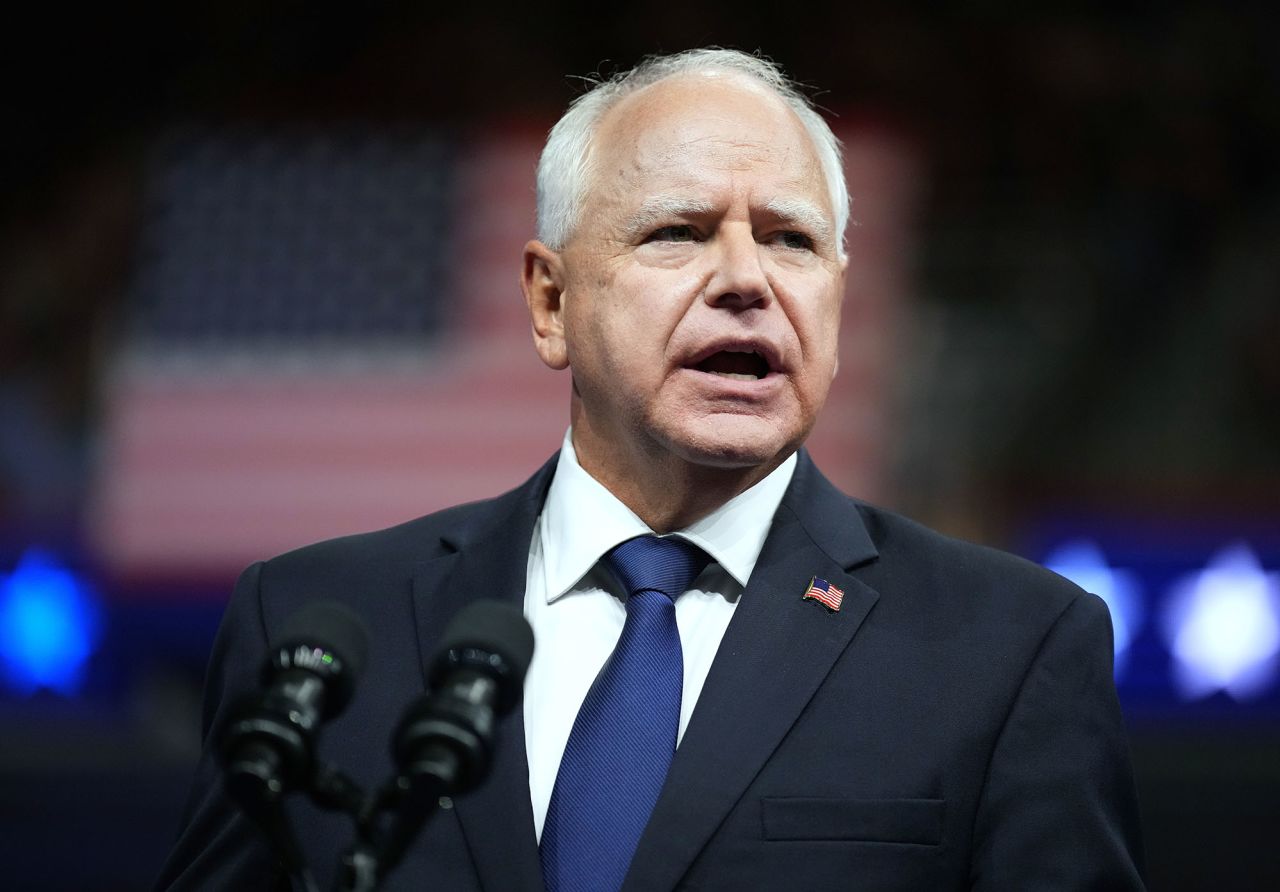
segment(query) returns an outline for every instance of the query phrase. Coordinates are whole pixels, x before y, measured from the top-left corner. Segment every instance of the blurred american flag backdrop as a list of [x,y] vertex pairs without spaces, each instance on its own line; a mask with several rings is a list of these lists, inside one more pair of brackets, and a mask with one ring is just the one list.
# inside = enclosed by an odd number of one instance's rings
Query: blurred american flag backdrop
[[[251,561],[316,540],[393,524],[453,504],[494,495],[522,481],[557,448],[567,421],[568,379],[543,367],[533,352],[518,281],[520,251],[535,227],[533,176],[543,132],[538,126],[505,123],[459,133],[364,126],[192,128],[169,135],[152,151],[141,252],[128,297],[127,327],[103,378],[103,424],[88,516],[92,542],[103,565],[119,581],[221,583]],[[885,131],[870,125],[844,134],[855,217],[875,222],[850,227],[851,271],[843,314],[840,376],[810,445],[827,473],[849,491],[874,499],[883,480],[894,407],[890,385],[908,273],[915,172],[912,152]]]

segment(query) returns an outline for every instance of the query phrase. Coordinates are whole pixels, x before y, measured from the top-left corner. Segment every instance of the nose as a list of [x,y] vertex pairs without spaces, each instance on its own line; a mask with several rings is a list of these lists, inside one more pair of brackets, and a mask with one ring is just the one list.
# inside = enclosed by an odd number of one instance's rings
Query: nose
[[773,297],[770,284],[761,262],[761,250],[749,226],[725,226],[718,234],[716,248],[710,258],[714,266],[706,291],[706,301],[715,306],[737,309],[768,305]]

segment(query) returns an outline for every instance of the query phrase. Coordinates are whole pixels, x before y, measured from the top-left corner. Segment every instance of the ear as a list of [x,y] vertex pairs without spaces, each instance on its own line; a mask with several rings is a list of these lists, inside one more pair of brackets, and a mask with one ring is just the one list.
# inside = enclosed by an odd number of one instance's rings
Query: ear
[[542,361],[552,369],[561,370],[569,365],[563,320],[564,272],[562,256],[539,241],[528,241],[524,249],[521,277],[521,287],[529,310],[535,347]]
[[[840,330],[842,310],[847,292],[847,274],[849,261],[847,254],[840,258],[838,268],[837,287],[839,291],[839,297],[836,309],[836,318],[835,325],[838,333]],[[832,382],[837,377],[840,365],[840,353],[839,340],[837,340],[836,354],[831,376]]]

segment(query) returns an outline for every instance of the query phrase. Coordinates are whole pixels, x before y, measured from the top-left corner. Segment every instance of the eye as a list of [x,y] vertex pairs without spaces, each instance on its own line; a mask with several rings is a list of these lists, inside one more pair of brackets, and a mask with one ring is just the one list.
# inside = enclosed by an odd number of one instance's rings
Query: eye
[[660,227],[645,238],[645,242],[691,242],[696,240],[696,234],[692,226],[685,224]]
[[815,247],[814,239],[804,233],[796,231],[784,231],[779,233],[773,238],[784,247],[794,250],[800,250],[813,251]]

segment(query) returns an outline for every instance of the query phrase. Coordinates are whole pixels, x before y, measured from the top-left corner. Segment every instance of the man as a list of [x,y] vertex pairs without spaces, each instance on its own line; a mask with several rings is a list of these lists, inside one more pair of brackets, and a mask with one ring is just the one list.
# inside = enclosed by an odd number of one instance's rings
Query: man
[[[372,787],[390,772],[385,743],[402,708],[423,689],[423,662],[450,616],[475,596],[521,599],[538,641],[522,712],[505,723],[491,779],[434,817],[387,888],[548,889],[1141,889],[1136,803],[1112,680],[1108,617],[1102,602],[1042,569],[1008,556],[948,539],[836,492],[801,450],[835,375],[848,200],[831,131],[767,61],[714,49],[657,59],[584,95],[551,132],[539,169],[539,239],[525,246],[522,282],[539,357],[572,375],[571,427],[560,453],[518,491],[384,531],[315,545],[249,568],[237,587],[213,653],[205,727],[214,727],[235,694],[253,687],[267,641],[299,606],[316,599],[341,599],[365,616],[376,643],[350,710],[324,731],[323,754]],[[282,878],[263,842],[220,792],[217,767],[206,753],[186,824],[160,885],[175,888],[268,888]],[[292,814],[311,865],[324,873],[350,838],[349,823],[299,803]],[[689,562],[674,592],[634,578],[626,552],[637,543]]]

